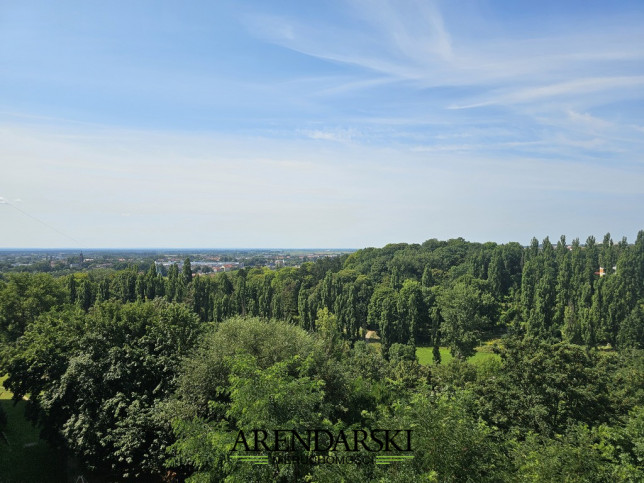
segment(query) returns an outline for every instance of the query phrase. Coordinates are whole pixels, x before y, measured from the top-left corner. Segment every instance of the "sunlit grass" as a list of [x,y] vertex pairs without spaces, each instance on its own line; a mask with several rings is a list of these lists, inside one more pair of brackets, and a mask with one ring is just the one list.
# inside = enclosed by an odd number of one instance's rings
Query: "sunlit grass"
[[11,399],[12,395],[12,393],[5,389],[3,385],[4,381],[6,380],[8,376],[3,376],[1,377],[0,378],[0,400]]
[[[488,343],[476,348],[476,353],[467,360],[473,364],[478,364],[491,359],[499,358],[498,354],[492,352],[492,343]],[[433,352],[433,347],[417,347],[416,353],[419,363],[425,365],[430,365],[434,363]],[[440,347],[441,364],[448,364],[453,358],[453,357],[449,349],[445,347]]]
[[[419,347],[416,349],[416,353],[419,363],[425,365],[430,365],[434,363],[433,351],[433,347]],[[441,363],[447,363],[453,359],[453,357],[450,352],[448,348],[444,347],[440,347]]]

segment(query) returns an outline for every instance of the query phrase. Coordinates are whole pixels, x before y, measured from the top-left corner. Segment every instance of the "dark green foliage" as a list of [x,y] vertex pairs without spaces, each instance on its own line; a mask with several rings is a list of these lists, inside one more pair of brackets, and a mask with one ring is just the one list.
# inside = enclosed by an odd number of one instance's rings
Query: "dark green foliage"
[[182,271],[182,276],[185,286],[189,285],[192,281],[193,273],[192,274],[191,263],[190,258],[186,258],[184,261]]
[[7,281],[0,281],[0,344],[4,341],[12,342],[22,335],[31,323],[40,315],[65,302],[68,297],[61,282],[46,274],[12,273],[7,276]]
[[388,358],[392,363],[396,363],[400,361],[410,361],[414,362],[418,359],[416,357],[415,346],[396,343],[389,348],[389,354]]
[[[615,246],[608,234],[600,245],[590,236],[582,246],[576,238],[569,249],[563,236],[554,247],[547,236],[540,245],[536,239],[525,249],[515,242],[504,245],[469,243],[462,239],[445,241],[429,240],[422,244],[391,244],[379,249],[371,248],[358,251],[346,258],[336,257],[274,271],[264,268],[192,277],[188,259],[181,274],[176,266],[170,267],[167,278],[159,276],[153,263],[144,274],[131,267],[96,281],[84,276],[68,277],[64,286],[71,300],[87,311],[95,302],[115,298],[124,302],[165,297],[168,301],[187,302],[202,321],[220,321],[235,315],[248,315],[287,320],[314,331],[315,313],[324,306],[338,318],[343,339],[357,341],[367,329],[380,331],[382,323],[388,334],[384,343],[429,343],[440,336],[440,326],[444,321],[436,293],[450,291],[456,283],[465,279],[485,295],[484,301],[492,309],[476,337],[493,337],[506,330],[534,337],[593,345],[616,344],[620,328],[634,309],[643,300],[642,235],[632,247],[623,240]],[[381,297],[386,289],[395,300],[395,310],[387,303],[388,311],[383,322]],[[621,344],[632,331],[623,329]],[[605,270],[605,277],[598,276],[600,264]]]
[[116,273],[111,282],[109,290],[111,296],[124,303],[129,302],[134,302],[137,298],[136,286],[137,276],[137,272],[133,269],[128,269]]
[[108,470],[124,477],[138,477],[160,472],[170,437],[169,430],[160,413],[160,402],[172,392],[180,358],[195,344],[199,330],[197,317],[182,306],[159,302],[153,303],[122,304],[111,302],[95,306],[87,316],[77,312],[50,313],[37,319],[27,330],[6,367],[10,375],[5,384],[18,399],[29,393],[33,418],[43,426],[43,434],[53,442],[69,448],[91,468]]
[[402,336],[400,329],[400,320],[397,311],[397,304],[393,293],[391,293],[383,299],[381,304],[379,321],[379,330],[383,354],[388,355],[390,346],[394,343],[402,340]]
[[553,438],[545,438],[533,433],[528,434],[526,440],[515,445],[512,454],[516,467],[516,478],[520,481],[548,481],[593,482],[623,482],[642,481],[644,474],[641,463],[641,449],[638,455],[637,445],[642,443],[642,421],[636,414],[626,427],[610,427],[603,425],[593,428],[580,424],[572,426],[563,435]]
[[444,343],[449,347],[454,357],[464,359],[472,355],[475,347],[479,344],[482,333],[492,325],[497,311],[496,303],[492,295],[486,291],[486,284],[478,283],[468,277],[464,277],[442,291],[438,297],[438,304],[443,321],[441,325],[441,337]]
[[614,412],[622,417],[638,406],[644,406],[644,350],[623,350],[611,357],[606,357],[603,362],[611,374],[608,393]]
[[[3,407],[1,405],[0,408],[0,433],[4,430],[7,425],[8,419]],[[0,442],[1,445],[3,443],[1,442]]]
[[429,310],[423,297],[422,286],[418,281],[406,280],[403,284],[398,296],[398,315],[400,319],[401,330],[400,337],[400,342],[415,345],[421,334],[429,332]]
[[441,363],[441,359],[440,348],[438,344],[434,345],[432,349],[432,353],[434,364],[439,364]]
[[640,305],[636,305],[628,316],[622,322],[619,327],[619,331],[617,335],[617,345],[621,348],[629,348],[644,349],[644,311]]
[[549,436],[555,433],[562,433],[567,426],[579,422],[589,424],[607,422],[614,413],[608,395],[609,375],[600,355],[586,351],[583,347],[562,343],[553,345],[532,339],[520,341],[507,339],[501,352],[502,364],[495,376],[479,387],[482,415],[491,424],[507,430],[516,429],[524,433],[530,431]]

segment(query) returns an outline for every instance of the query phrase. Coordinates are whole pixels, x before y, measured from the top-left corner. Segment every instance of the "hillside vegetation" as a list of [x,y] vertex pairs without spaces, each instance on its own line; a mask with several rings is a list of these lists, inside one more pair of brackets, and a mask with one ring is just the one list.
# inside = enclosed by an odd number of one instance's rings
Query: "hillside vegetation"
[[[452,481],[642,481],[644,473],[644,234],[641,230],[634,244],[590,237],[583,243],[534,239],[530,245],[428,240],[422,244],[394,244],[276,270],[260,268],[193,277],[189,259],[163,276],[154,268],[78,272],[57,278],[45,273],[8,273],[0,281],[0,376],[7,375],[4,384],[51,447],[78,459],[87,477],[139,481],[161,481],[177,477],[195,481]],[[300,462],[257,465],[231,458],[240,430],[325,430],[332,434],[380,428],[410,431],[411,458],[387,464],[315,464],[312,451],[297,445],[290,454]],[[324,456],[372,458],[367,448],[344,444],[323,450]],[[0,430],[8,431],[22,416],[2,403]],[[378,343],[364,342],[366,331],[376,331]],[[1,457],[0,474],[16,463]],[[268,431],[266,443],[274,446],[276,436]]]

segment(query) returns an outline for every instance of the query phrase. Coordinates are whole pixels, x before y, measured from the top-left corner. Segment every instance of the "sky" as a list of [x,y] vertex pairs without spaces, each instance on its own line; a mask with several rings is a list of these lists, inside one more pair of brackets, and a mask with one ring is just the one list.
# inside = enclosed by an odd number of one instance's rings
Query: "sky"
[[62,1],[0,0],[0,247],[25,248],[168,247],[245,248],[308,247],[359,248],[396,242],[421,243],[429,238],[528,243],[532,237],[552,239],[610,235],[632,241],[644,225],[644,7],[643,1],[413,1],[409,0],[285,1]]

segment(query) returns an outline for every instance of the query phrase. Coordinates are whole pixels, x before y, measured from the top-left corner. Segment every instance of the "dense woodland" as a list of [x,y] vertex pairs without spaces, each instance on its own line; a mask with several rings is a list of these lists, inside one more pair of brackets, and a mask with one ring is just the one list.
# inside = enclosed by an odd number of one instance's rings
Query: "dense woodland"
[[[17,401],[28,396],[28,415],[54,447],[80,460],[90,471],[116,479],[159,481],[173,477],[195,481],[467,481],[644,481],[644,230],[633,243],[590,237],[584,243],[533,239],[530,246],[432,239],[420,244],[394,244],[276,270],[257,268],[194,277],[188,260],[161,276],[153,265],[141,272],[135,265],[120,271],[94,270],[57,277],[47,273],[7,273],[0,282],[0,373]],[[239,428],[325,428],[332,430],[387,427],[413,429],[414,459],[389,465],[253,465],[231,460],[229,452]],[[467,361],[479,345],[492,339],[497,356],[477,365]],[[434,364],[421,366],[416,359],[416,347],[434,347]],[[439,347],[448,347],[455,360],[441,364]],[[378,331],[379,344],[364,343],[367,330]]]

